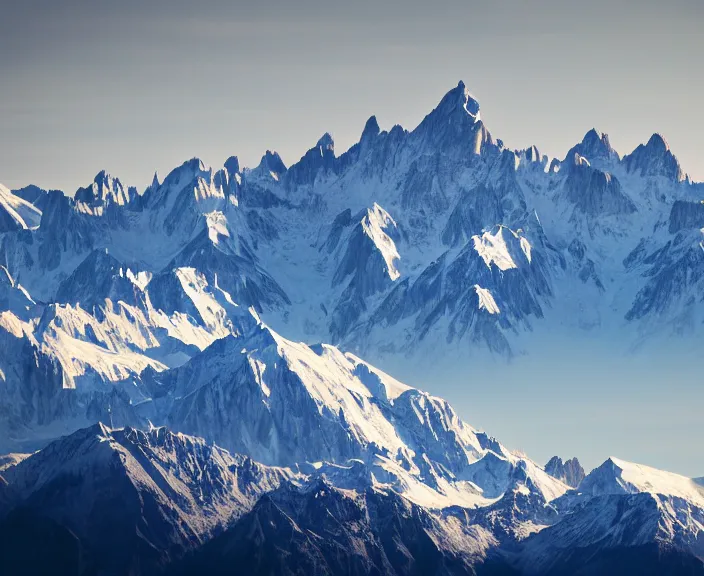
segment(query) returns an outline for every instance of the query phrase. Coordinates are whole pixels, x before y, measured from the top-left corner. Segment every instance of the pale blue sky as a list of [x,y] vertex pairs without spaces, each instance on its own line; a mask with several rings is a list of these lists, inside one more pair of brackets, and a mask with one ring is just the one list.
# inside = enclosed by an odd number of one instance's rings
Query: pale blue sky
[[665,135],[688,173],[703,180],[704,78],[702,74],[704,3],[698,0],[594,0],[590,2],[501,0],[371,1],[342,2],[263,0],[257,2],[161,0],[143,1],[28,0],[2,3],[0,22],[0,181],[13,188],[31,182],[72,192],[104,168],[141,189],[148,184],[155,169],[162,174],[194,155],[216,166],[235,153],[245,165],[255,165],[266,148],[277,149],[288,165],[296,160],[327,130],[333,134],[339,151],[356,142],[368,116],[376,114],[383,129],[398,123],[411,129],[462,78],[482,104],[483,117],[493,134],[515,148],[537,145],[541,152],[560,157],[592,126],[609,133],[615,147],[625,154],[657,130]]

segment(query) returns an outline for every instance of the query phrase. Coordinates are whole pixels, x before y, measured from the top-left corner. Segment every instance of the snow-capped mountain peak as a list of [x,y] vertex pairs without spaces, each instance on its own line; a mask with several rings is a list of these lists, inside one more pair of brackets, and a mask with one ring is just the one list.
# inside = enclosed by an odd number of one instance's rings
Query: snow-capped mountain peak
[[277,183],[287,169],[283,161],[278,153],[274,151],[267,150],[262,157],[258,166],[252,172],[273,178]]
[[698,506],[704,508],[704,488],[692,479],[676,474],[611,457],[600,466],[588,474],[579,486],[579,491],[586,494],[596,495],[601,494],[648,493],[681,498]]
[[635,172],[644,177],[663,177],[672,182],[684,182],[687,177],[662,134],[654,133],[645,145],[641,144],[630,154],[622,158],[627,171],[631,173]]
[[582,141],[570,150],[566,157],[566,161],[572,160],[575,154],[587,159],[591,163],[603,170],[611,170],[620,161],[620,157],[611,145],[608,134],[598,132],[596,129],[592,128],[585,135]]
[[118,178],[112,176],[102,169],[95,177],[91,185],[76,191],[74,198],[79,207],[89,213],[99,215],[106,208],[111,205],[124,206],[130,204],[137,196],[136,188],[131,187],[125,187]]
[[[337,156],[329,133],[289,168],[270,150],[255,169],[243,168],[234,155],[213,169],[195,157],[154,180],[141,196],[103,171],[73,198],[56,191],[0,191],[0,449],[36,453],[6,474],[28,502],[98,548],[97,559],[123,548],[91,538],[104,533],[133,535],[150,550],[180,550],[214,533],[265,491],[292,480],[237,529],[281,537],[301,536],[292,526],[314,499],[303,550],[312,542],[350,542],[336,537],[363,524],[367,535],[401,534],[403,542],[443,541],[445,548],[427,547],[439,563],[462,561],[459,573],[494,550],[521,556],[535,573],[560,561],[584,561],[575,548],[581,539],[597,554],[627,546],[668,545],[699,551],[704,522],[701,482],[612,458],[584,478],[578,461],[553,459],[544,468],[463,421],[447,401],[419,389],[461,377],[463,385],[483,385],[474,376],[509,359],[548,351],[552,360],[585,333],[596,342],[606,333],[617,355],[666,334],[684,354],[704,334],[701,292],[704,288],[704,187],[688,182],[664,140],[657,135],[621,160],[606,135],[591,129],[562,162],[544,157],[535,146],[515,151],[492,137],[481,118],[479,104],[460,81],[414,129],[381,131],[374,115],[366,123],[359,142]],[[315,533],[321,514],[338,533]],[[420,540],[390,529],[410,525]],[[258,519],[274,520],[283,531],[258,524]],[[111,426],[72,433],[103,420]],[[362,524],[343,521],[374,511]],[[0,517],[0,552],[8,530]],[[382,367],[407,379],[407,385],[389,376]]]
[[499,226],[485,232],[481,236],[477,235],[472,237],[474,248],[489,268],[494,265],[503,271],[513,268],[517,268],[522,265],[531,263],[531,246],[528,240],[517,233],[503,226]]
[[479,102],[473,98],[464,83],[460,81],[457,87],[447,93],[441,100],[437,107],[429,114],[423,120],[412,133],[413,139],[427,146],[448,151],[454,149],[454,154],[471,154],[480,155],[486,147],[495,148],[496,144],[491,135],[480,119],[480,109]]

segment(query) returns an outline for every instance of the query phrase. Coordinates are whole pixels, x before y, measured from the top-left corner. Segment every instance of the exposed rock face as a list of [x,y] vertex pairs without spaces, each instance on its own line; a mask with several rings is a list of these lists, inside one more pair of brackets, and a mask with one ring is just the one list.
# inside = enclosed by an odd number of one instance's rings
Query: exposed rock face
[[584,136],[583,140],[569,151],[564,162],[570,162],[576,154],[586,159],[591,165],[604,171],[608,171],[621,160],[619,154],[611,147],[609,136],[594,129],[592,129]]
[[685,229],[700,228],[704,228],[704,201],[696,202],[691,202],[678,200],[674,202],[670,213],[669,222],[669,233],[674,234]]
[[29,185],[20,189],[12,190],[12,193],[17,196],[28,202],[41,211],[43,211],[48,195],[48,191],[41,188],[35,185]]
[[[648,494],[636,494],[625,496],[608,495],[591,499],[577,512],[568,515],[561,521],[526,540],[522,547],[517,565],[521,574],[529,575],[556,574],[613,574],[632,573],[647,574],[704,575],[704,564],[697,557],[701,551],[691,552],[677,542],[681,535],[679,523],[675,520],[669,499]],[[694,525],[702,523],[701,510],[692,517],[690,509],[682,512]],[[663,538],[663,526],[673,525],[672,534]]]
[[144,304],[144,292],[130,277],[130,268],[113,257],[105,250],[94,250],[74,271],[66,280],[59,285],[56,295],[57,302],[69,304],[80,304],[84,309],[89,310],[101,305],[108,299],[115,302],[122,301],[127,304],[139,306]]
[[[110,430],[92,430],[94,442],[62,444],[62,457],[49,460],[50,450],[31,457],[43,466],[73,460],[73,450],[105,451],[116,465],[107,471],[99,457],[88,483],[97,509],[118,509],[112,525],[140,531],[141,537],[119,543],[127,559],[138,544],[159,567],[172,558],[170,551],[203,543],[237,494],[253,505],[261,470],[284,464],[310,480],[326,477],[339,491],[391,496],[388,511],[416,518],[437,538],[459,537],[451,555],[437,542],[427,549],[442,573],[464,545],[465,528],[484,549],[508,549],[568,517],[588,525],[600,511],[578,516],[575,502],[585,504],[567,485],[590,489],[590,497],[615,496],[602,501],[604,515],[631,532],[632,526],[618,508],[648,515],[650,526],[672,524],[672,518],[688,518],[678,536],[651,531],[640,541],[626,539],[613,549],[661,540],[690,550],[701,532],[696,492],[670,494],[660,503],[675,513],[659,513],[647,500],[630,502],[634,483],[609,463],[585,485],[579,462],[552,460],[546,470],[463,422],[446,401],[401,383],[358,357],[407,366],[418,385],[431,387],[442,378],[440,370],[474,377],[460,365],[467,358],[502,362],[544,346],[545,333],[559,327],[566,343],[590,329],[624,350],[665,337],[673,344],[699,345],[704,332],[703,186],[690,183],[663,139],[657,136],[621,160],[606,136],[591,130],[563,161],[546,159],[535,147],[514,151],[492,136],[480,117],[479,105],[460,82],[416,128],[383,130],[372,116],[357,143],[341,154],[327,133],[300,160],[287,167],[275,152],[267,152],[257,168],[244,168],[234,156],[215,169],[194,158],[173,169],[163,180],[156,176],[142,195],[103,172],[73,196],[30,188],[12,193],[0,186],[0,451],[34,451],[97,421],[110,422]],[[84,499],[73,477],[19,492],[41,503],[77,535],[74,511],[64,517],[54,493],[75,504]],[[171,463],[150,425],[166,425],[262,462],[245,464],[214,449],[174,449]],[[397,569],[391,548],[381,545],[362,569]],[[198,478],[174,489],[182,458]],[[218,511],[197,499],[208,493],[225,499]],[[2,472],[12,479],[31,466],[23,462]],[[379,538],[379,526],[371,522],[362,527],[366,538]],[[393,532],[407,548],[418,544],[404,530]],[[81,523],[80,545],[97,546]],[[305,551],[318,540],[309,534],[300,540]],[[554,537],[571,547],[568,530]],[[63,536],[47,523],[46,533]],[[13,519],[18,528],[30,516]],[[357,511],[371,508],[355,501]]]
[[[80,543],[90,573],[155,573],[251,508],[262,493],[273,489],[293,474],[289,471],[264,467],[245,457],[234,456],[199,439],[174,434],[162,428],[145,432],[132,429],[112,430],[100,424],[65,437],[7,471],[10,485],[23,505],[5,524],[5,529],[18,523],[30,529],[50,529],[53,534],[57,526],[67,529]],[[29,521],[33,517],[43,521]]]
[[564,462],[557,456],[553,456],[545,466],[545,471],[552,476],[562,481],[573,488],[578,488],[585,477],[585,472],[581,465],[576,457]]
[[106,171],[101,171],[94,179],[93,183],[90,186],[77,190],[74,199],[92,213],[99,214],[101,209],[104,210],[113,205],[125,206],[131,204],[137,197],[137,192],[135,188],[124,187],[120,180],[111,176]]
[[566,161],[565,171],[567,175],[564,184],[564,191],[565,197],[583,212],[593,217],[618,214],[630,214],[636,211],[636,207],[634,203],[624,192],[618,179],[608,172],[603,172],[590,166],[589,162],[576,153],[571,162]]
[[15,232],[38,226],[42,212],[30,202],[25,200],[20,196],[13,193],[8,189],[0,184],[0,233]]
[[[133,353],[129,367],[111,368],[102,350],[99,373],[136,378],[145,366],[183,364],[231,325],[222,305],[206,320],[208,306],[192,301],[191,281],[175,283],[175,269],[192,279],[200,294],[214,293],[234,307],[254,307],[264,320],[285,335],[307,342],[331,342],[389,364],[447,353],[447,362],[468,352],[512,359],[533,344],[531,333],[552,327],[549,311],[558,309],[580,329],[620,324],[624,350],[656,338],[663,326],[668,334],[701,336],[699,281],[694,281],[702,255],[695,233],[701,228],[700,188],[688,181],[662,137],[656,135],[622,159],[605,135],[591,129],[562,161],[550,161],[534,147],[514,151],[492,136],[481,118],[479,104],[460,81],[412,131],[398,126],[383,131],[373,116],[367,121],[359,141],[341,154],[328,133],[288,168],[275,152],[268,151],[253,170],[242,166],[235,155],[213,169],[194,157],[151,183],[142,195],[103,171],[72,197],[31,187],[15,191],[0,189],[0,262],[38,306],[22,317],[26,338],[40,340],[33,332],[47,305],[72,305],[73,324],[92,326],[81,340],[95,345],[95,324],[82,313],[101,318],[107,307],[125,320],[116,339]],[[53,354],[79,362],[78,353]],[[150,309],[165,313],[157,323]],[[2,300],[0,313],[12,308]]]
[[[99,424],[56,441],[7,470],[8,483],[0,479],[0,568],[12,574],[40,574],[51,570],[88,576],[127,573],[139,576],[165,573],[183,576],[194,574],[280,574],[437,576],[604,574],[640,573],[702,576],[703,572],[704,487],[700,481],[611,458],[584,478],[579,490],[566,490],[556,479],[551,486],[562,490],[552,493],[545,472],[527,459],[512,458],[496,440],[477,433],[477,449],[489,451],[454,477],[474,490],[475,501],[463,504],[457,491],[445,501],[429,497],[431,485],[440,490],[445,480],[430,466],[423,470],[422,484],[380,457],[374,464],[360,461],[303,463],[295,470],[265,466],[195,438],[156,427],[144,432],[128,428],[116,430]],[[359,373],[371,387],[384,387],[387,401],[413,395],[416,400],[399,411],[398,417],[408,421],[423,416],[416,431],[404,433],[429,448],[423,458],[429,465],[457,432],[442,435],[442,422],[427,409],[427,400],[364,367]],[[577,466],[575,459],[564,463],[554,457],[550,467],[568,470]],[[307,436],[296,438],[303,451]],[[467,457],[456,453],[445,462]]]
[[297,574],[346,575],[411,575],[432,574],[447,576],[473,573],[471,559],[482,554],[482,542],[469,531],[452,534],[433,516],[393,494],[370,489],[353,496],[321,480],[302,490],[288,487],[263,497],[252,511],[176,569],[175,573],[182,576],[200,574],[227,575],[236,573],[293,575]]
[[674,182],[680,182],[685,179],[685,175],[677,159],[671,151],[665,139],[659,134],[653,134],[647,144],[638,146],[630,155],[624,156],[623,161],[628,172],[635,172],[644,177],[661,177]]

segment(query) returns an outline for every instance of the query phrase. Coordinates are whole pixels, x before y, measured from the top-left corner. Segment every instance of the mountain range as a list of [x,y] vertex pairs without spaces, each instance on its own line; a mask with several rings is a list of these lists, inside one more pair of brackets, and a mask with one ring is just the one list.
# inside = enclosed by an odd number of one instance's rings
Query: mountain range
[[535,147],[511,151],[484,126],[477,103],[461,81],[414,130],[381,130],[374,116],[366,123],[359,142],[338,156],[329,133],[289,168],[275,152],[267,151],[257,168],[242,168],[234,156],[216,170],[192,158],[141,192],[103,171],[72,196],[31,186],[12,191],[0,185],[0,455],[0,564],[11,574],[37,574],[53,568],[67,574],[704,574],[704,482],[612,458],[586,474],[578,460],[555,457],[544,466],[463,421],[447,401],[391,377],[387,368],[402,365],[429,391],[442,366],[462,369],[487,359],[500,364],[531,353],[550,335],[607,337],[616,354],[647,354],[666,341],[696,352],[704,323],[704,185],[692,182],[659,134],[622,158],[605,135],[592,130],[560,160],[543,157]]

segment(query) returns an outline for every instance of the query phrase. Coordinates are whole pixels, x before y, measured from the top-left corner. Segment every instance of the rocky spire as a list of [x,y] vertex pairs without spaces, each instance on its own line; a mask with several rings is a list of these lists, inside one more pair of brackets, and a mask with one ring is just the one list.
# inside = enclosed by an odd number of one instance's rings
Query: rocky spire
[[629,173],[637,173],[644,177],[662,177],[675,182],[685,181],[686,177],[677,159],[671,151],[667,142],[659,133],[652,135],[647,144],[638,146],[631,154],[624,157],[623,161]]

